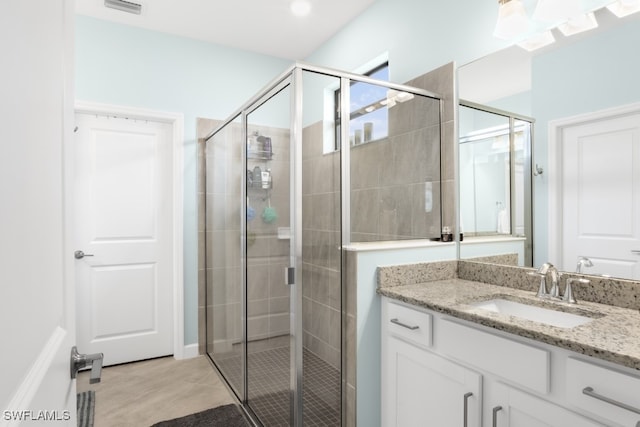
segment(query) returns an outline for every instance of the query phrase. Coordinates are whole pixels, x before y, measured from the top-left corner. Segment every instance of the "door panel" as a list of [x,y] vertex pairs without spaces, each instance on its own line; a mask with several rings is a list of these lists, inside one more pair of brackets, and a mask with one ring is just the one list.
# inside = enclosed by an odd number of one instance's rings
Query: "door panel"
[[[91,333],[95,341],[117,337],[124,337],[136,334],[158,333],[158,325],[155,313],[155,304],[158,292],[156,268],[155,264],[136,264],[93,268],[91,284],[94,301],[92,301],[93,310],[91,323],[93,327]],[[118,307],[118,316],[113,316],[110,307]]]
[[568,127],[563,130],[562,174],[563,214],[563,252],[562,269],[573,271],[579,256],[589,257],[595,265],[584,272],[591,274],[606,274],[617,277],[633,279],[640,279],[640,257],[632,251],[640,249],[640,188],[637,184],[640,180],[640,113]]
[[[74,2],[62,0],[34,0],[26,2],[3,2],[0,17],[0,50],[2,54],[2,78],[0,82],[0,114],[3,118],[0,130],[0,195],[2,199],[0,253],[0,270],[2,274],[0,324],[3,348],[0,370],[0,406],[3,411],[1,425],[18,425],[17,419],[45,411],[47,416],[65,420],[61,425],[76,425],[76,389],[69,372],[70,352],[75,340],[75,324],[73,279],[68,273],[73,269],[72,254],[66,244],[68,217],[67,160],[73,126],[73,36]],[[22,422],[24,426],[36,423]]]
[[77,188],[76,214],[78,231],[77,248],[89,255],[76,261],[79,324],[78,329],[78,350],[87,353],[104,353],[106,365],[173,354],[173,306],[171,164],[171,124],[83,114],[76,114],[76,123],[78,127],[76,148]]
[[[389,335],[386,350],[389,363],[389,371],[385,372],[389,389],[385,391],[392,401],[386,409],[384,424],[390,426],[459,426],[463,425],[480,426],[482,378],[480,374]],[[467,425],[464,419],[464,395],[470,393],[468,404]]]

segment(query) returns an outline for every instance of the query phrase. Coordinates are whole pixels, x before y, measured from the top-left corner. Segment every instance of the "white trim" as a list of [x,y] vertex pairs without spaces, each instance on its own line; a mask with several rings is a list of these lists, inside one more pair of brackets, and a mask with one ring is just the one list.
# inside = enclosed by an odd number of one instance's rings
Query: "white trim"
[[[61,347],[65,342],[67,331],[61,327],[57,326],[21,384],[12,398],[5,409],[13,411],[19,411],[28,410],[44,379],[48,373]],[[20,423],[16,420],[0,424],[3,426],[14,426]]]
[[562,221],[563,213],[561,208],[563,199],[561,171],[562,165],[563,132],[566,128],[599,121],[640,113],[640,102],[577,115],[550,121],[548,128],[548,226],[547,241],[548,259],[557,260],[562,259]]
[[75,104],[75,113],[103,114],[124,116],[130,118],[144,119],[171,124],[173,129],[172,171],[173,193],[173,252],[172,256],[173,264],[173,314],[174,318],[173,327],[173,352],[176,359],[185,359],[184,330],[184,295],[183,252],[184,239],[183,234],[183,220],[184,202],[183,198],[184,178],[184,115],[180,113],[164,112],[147,109],[82,101],[77,100]]
[[176,359],[187,359],[194,358],[199,356],[199,346],[197,343],[195,344],[184,345],[182,349],[181,356],[181,357],[174,355],[175,360]]

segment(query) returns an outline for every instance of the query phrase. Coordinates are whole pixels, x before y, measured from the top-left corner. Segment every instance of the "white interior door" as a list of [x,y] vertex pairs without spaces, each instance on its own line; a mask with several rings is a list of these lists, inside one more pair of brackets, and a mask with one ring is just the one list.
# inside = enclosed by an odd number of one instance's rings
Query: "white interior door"
[[0,335],[2,339],[0,362],[0,426],[44,424],[76,425],[76,387],[70,376],[70,352],[75,340],[75,325],[73,277],[68,274],[73,268],[73,257],[65,244],[69,217],[65,208],[67,196],[67,175],[65,166],[73,127],[73,52],[74,2],[63,0],[32,0],[3,3],[0,18],[0,51],[2,55],[2,76],[0,83],[0,195],[2,206],[0,213],[0,277]]
[[172,125],[167,123],[76,113],[76,206],[77,250],[84,252],[85,256],[76,260],[76,273],[78,309],[78,348],[81,353],[104,353],[104,365],[122,363],[173,354],[172,175]]
[[629,114],[565,127],[562,132],[562,231],[562,268],[574,272],[579,255],[589,257],[595,265],[584,272],[590,274],[606,274],[616,277],[640,280],[640,113]]

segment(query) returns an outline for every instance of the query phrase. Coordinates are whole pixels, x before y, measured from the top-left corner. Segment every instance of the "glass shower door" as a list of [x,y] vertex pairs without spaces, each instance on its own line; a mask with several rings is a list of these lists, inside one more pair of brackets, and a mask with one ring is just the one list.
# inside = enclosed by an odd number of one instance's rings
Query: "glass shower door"
[[285,272],[291,261],[291,226],[290,215],[291,207],[290,108],[290,87],[288,81],[254,104],[256,108],[249,111],[246,118],[246,331],[247,404],[264,425],[290,425],[292,410],[291,377],[291,352],[294,341],[291,330],[292,288],[287,282]]
[[217,133],[206,145],[205,214],[205,229],[206,291],[207,351],[237,396],[244,396],[244,354],[242,301],[243,292],[241,244],[242,238],[242,175],[243,171],[242,152],[243,143],[241,117],[238,116]]

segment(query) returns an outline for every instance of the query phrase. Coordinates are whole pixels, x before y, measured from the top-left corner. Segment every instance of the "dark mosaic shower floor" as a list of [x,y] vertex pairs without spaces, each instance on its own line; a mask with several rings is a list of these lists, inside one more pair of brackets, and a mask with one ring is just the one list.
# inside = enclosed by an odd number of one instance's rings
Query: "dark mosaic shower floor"
[[[289,347],[279,347],[272,349],[250,352],[248,363],[249,379],[249,405],[258,416],[265,426],[289,426],[289,380],[290,376],[289,365]],[[340,426],[340,405],[341,401],[340,388],[340,372],[309,351],[304,348],[303,353],[303,409],[305,426]],[[240,361],[239,357],[217,359],[217,363],[230,382],[234,384],[239,384]]]

